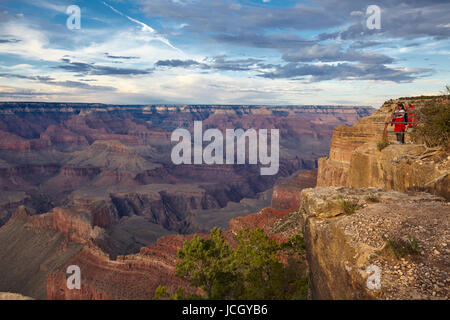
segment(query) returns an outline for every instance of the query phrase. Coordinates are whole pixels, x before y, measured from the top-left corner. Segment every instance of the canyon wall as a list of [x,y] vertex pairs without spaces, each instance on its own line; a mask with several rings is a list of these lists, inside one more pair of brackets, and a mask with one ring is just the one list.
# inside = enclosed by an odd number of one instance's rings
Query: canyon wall
[[[177,261],[177,251],[182,248],[183,242],[192,239],[193,235],[168,235],[159,238],[156,243],[141,248],[139,253],[131,255],[120,255],[113,259],[107,254],[91,242],[87,243],[81,251],[66,261],[64,265],[48,274],[46,288],[46,299],[66,300],[79,299],[152,299],[156,288],[161,284],[173,290],[180,284],[191,292],[196,291],[174,275]],[[290,208],[286,209],[266,208],[247,216],[231,219],[228,229],[224,231],[224,236],[230,244],[236,243],[234,238],[241,229],[248,228],[261,228],[274,239],[281,242],[286,241],[293,231],[286,232],[272,230],[279,220],[287,216],[296,209]],[[312,187],[315,183],[316,171],[306,171],[290,177],[283,182],[283,188],[279,192],[275,201],[286,198],[295,199],[300,198],[301,188]],[[81,290],[68,290],[66,284],[67,276],[65,272],[69,265],[76,265],[80,266],[83,278]],[[295,185],[299,186],[296,191],[292,189],[288,190],[286,196],[282,193],[286,185],[291,187]],[[208,233],[202,233],[200,237],[207,237]]]
[[370,143],[357,148],[352,154],[349,172],[349,182],[350,186],[355,188],[368,187],[375,187],[387,190],[396,190],[405,192],[416,191],[426,191],[443,197],[450,201],[450,157],[446,151],[438,149],[427,148],[422,145],[407,144],[405,145],[391,145],[387,147],[380,152],[375,143]]

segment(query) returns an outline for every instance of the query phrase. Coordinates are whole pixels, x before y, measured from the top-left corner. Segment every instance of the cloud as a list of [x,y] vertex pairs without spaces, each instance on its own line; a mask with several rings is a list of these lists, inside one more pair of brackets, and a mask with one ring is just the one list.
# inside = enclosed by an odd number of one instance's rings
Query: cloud
[[[178,23],[186,23],[188,31],[199,34],[205,34],[209,33],[238,35],[246,32],[257,35],[262,33],[269,28],[280,29],[290,29],[299,31],[316,30],[338,27],[343,27],[354,19],[352,26],[345,31],[337,33],[345,37],[359,37],[357,32],[365,31],[366,8],[373,4],[373,0],[355,0],[347,1],[325,0],[316,0],[307,5],[298,3],[286,7],[256,6],[231,0],[184,1],[180,2],[161,0],[147,0],[142,2],[144,12],[150,17],[164,17]],[[379,0],[376,4],[382,8],[382,33],[386,35],[416,38],[425,36],[442,37],[449,37],[449,28],[442,28],[448,24],[448,12],[450,12],[450,4],[447,0],[435,1],[420,0],[416,1],[390,0]],[[214,18],[210,16],[214,11]]]
[[120,56],[110,55],[109,53],[105,53],[105,56],[110,59],[116,59],[125,60],[140,59],[139,57],[133,56]]
[[116,91],[116,88],[110,86],[106,86],[92,85],[85,83],[77,81],[73,81],[67,80],[65,81],[55,81],[43,82],[46,84],[64,87],[72,88],[76,88],[88,90],[109,91]]
[[33,90],[29,90],[19,89],[20,90],[12,89],[14,90],[9,89],[4,91],[0,90],[0,97],[7,98],[14,98],[33,97],[51,95],[52,93],[37,92]]
[[12,78],[23,79],[41,81],[49,81],[54,80],[54,78],[47,76],[29,76],[17,74],[4,73],[0,73],[0,77],[5,78]]
[[417,69],[391,68],[384,65],[368,64],[359,64],[341,63],[334,65],[315,65],[291,62],[287,64],[276,67],[276,70],[260,74],[261,77],[273,79],[288,78],[304,78],[309,76],[311,82],[315,82],[329,80],[367,80],[390,81],[399,83],[402,82],[411,82],[418,77],[433,72],[429,69]]
[[[378,1],[377,5],[381,8],[381,30],[367,30],[366,25],[367,15],[352,15],[355,19],[351,25],[347,27],[342,31],[336,32],[325,33],[320,36],[321,40],[329,39],[356,40],[363,40],[369,37],[388,38],[418,39],[424,37],[432,37],[439,40],[450,38],[450,30],[439,26],[448,24],[448,12],[450,12],[450,2],[444,0],[440,1],[427,1],[423,0],[413,1],[384,1]],[[346,9],[353,2],[356,6],[365,10],[373,1],[369,0],[357,1],[355,0],[343,2],[341,8],[336,8],[335,14],[340,14],[341,11]],[[327,6],[332,5],[334,1],[330,0],[323,0],[322,3]]]
[[[340,47],[336,47],[331,50],[318,50],[314,49],[309,52],[299,52],[298,55],[287,55],[283,57],[288,63],[283,65],[266,64],[260,59],[249,58],[243,59],[229,59],[225,56],[220,56],[207,59],[203,62],[199,62],[194,60],[161,60],[156,63],[154,67],[179,68],[197,68],[201,70],[220,71],[232,71],[236,72],[253,71],[260,77],[274,79],[290,79],[299,80],[310,76],[310,81],[315,82],[331,80],[374,80],[400,82],[410,82],[419,76],[432,72],[428,69],[420,69],[412,70],[398,69],[385,66],[384,63],[392,63],[393,59],[383,55],[374,53],[362,53],[351,50],[345,52],[341,51]],[[333,62],[337,60],[356,62],[360,63],[338,63],[333,65],[327,64],[307,64],[316,60]]]
[[359,62],[367,64],[390,64],[394,62],[394,59],[382,54],[370,52],[362,52],[352,49],[343,50],[341,46],[336,44],[326,45],[315,44],[315,45],[298,49],[291,53],[287,53],[283,55],[283,59],[288,62],[311,62],[315,61],[328,62],[344,61],[353,62]]
[[0,44],[5,43],[17,43],[21,41],[22,40],[16,39],[0,39]]
[[350,46],[351,48],[356,49],[362,49],[372,47],[385,45],[386,44],[385,42],[377,41],[364,41],[358,40],[360,41],[354,41]]
[[190,32],[201,34],[207,33],[240,34],[246,31],[253,34],[262,33],[263,30],[269,28],[277,28],[282,29],[289,28],[297,30],[310,30],[316,28],[324,28],[336,26],[344,21],[344,17],[335,16],[326,11],[327,8],[316,6],[297,4],[287,7],[263,6],[257,6],[253,5],[249,2],[241,2],[233,0],[182,1],[148,0],[142,2],[142,10],[150,17],[164,17],[175,22],[189,24],[185,29]]
[[264,48],[280,50],[291,49],[295,49],[311,45],[313,45],[318,42],[310,40],[299,37],[299,36],[287,33],[265,35],[263,34],[253,34],[246,32],[242,33],[234,34],[218,34],[210,36],[216,41],[234,45],[259,48]]
[[160,60],[154,65],[157,67],[184,68],[199,68],[204,70],[223,71],[248,71],[253,70],[263,61],[260,59],[251,58],[241,59],[227,59],[226,56],[219,56],[208,59],[205,59],[205,62],[200,62],[193,60]]
[[[65,25],[65,1],[46,0],[42,1],[21,0],[2,3],[0,11],[1,84],[12,82],[19,88],[41,88],[45,91],[66,89],[72,101],[98,101],[98,97],[111,102],[119,101],[123,103],[160,101],[186,103],[210,103],[280,102],[361,101],[380,100],[388,93],[392,95],[415,91],[441,89],[425,83],[421,78],[430,75],[432,70],[426,69],[431,62],[437,66],[433,79],[445,83],[445,55],[448,51],[448,1],[412,0],[357,0],[272,1],[268,6],[264,1],[220,0],[143,0],[137,2],[118,0],[84,1],[82,8],[83,29],[76,32],[67,29]],[[371,4],[378,4],[382,10],[382,30],[368,30],[366,26],[366,7]],[[330,97],[316,97],[311,90],[320,88],[330,93]],[[183,52],[174,50],[162,38],[172,45],[183,46]],[[24,11],[24,16],[20,19],[14,15]],[[62,96],[55,93],[51,99],[57,99]],[[37,9],[40,15],[32,15]],[[423,62],[426,56],[430,62]]]
[[193,60],[186,60],[173,59],[169,60],[160,60],[156,62],[155,66],[158,67],[168,67],[175,68],[179,67],[183,68],[198,67],[204,67],[208,68],[207,64],[203,64]]
[[210,67],[217,70],[228,71],[246,71],[253,70],[258,64],[262,62],[262,60],[253,58],[239,59],[227,59],[226,56],[213,57],[211,62]]
[[349,14],[352,16],[362,16],[364,13],[361,11],[353,11]]
[[55,68],[64,70],[70,72],[76,73],[82,75],[117,75],[128,75],[132,76],[141,75],[147,75],[152,73],[154,71],[151,69],[146,69],[124,68],[120,68],[102,65],[98,65],[94,63],[74,62],[70,61],[70,60],[66,58],[62,60],[65,64],[60,65],[55,67]]
[[45,84],[63,87],[74,88],[89,90],[113,91],[115,92],[116,88],[108,86],[91,85],[83,82],[67,80],[63,81],[57,81],[53,78],[48,76],[29,76],[17,74],[4,73],[0,73],[0,78],[11,78],[24,79],[34,81]]
[[58,12],[64,14],[66,13],[66,8],[67,10],[68,5],[58,4],[53,3],[52,1],[42,0],[37,1],[31,0],[26,0],[24,1],[32,5],[49,10]]

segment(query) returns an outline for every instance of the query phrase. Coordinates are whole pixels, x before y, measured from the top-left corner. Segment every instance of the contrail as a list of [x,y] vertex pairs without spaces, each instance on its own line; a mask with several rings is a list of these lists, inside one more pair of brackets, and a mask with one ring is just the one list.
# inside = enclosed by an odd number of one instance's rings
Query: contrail
[[154,34],[154,39],[162,42],[173,49],[179,51],[180,53],[184,53],[182,51],[171,44],[170,41],[158,35],[157,34],[155,30],[146,24],[142,22],[128,16],[124,14],[107,3],[103,1],[103,4],[108,7],[116,13],[141,26],[143,28],[140,30],[145,31]]

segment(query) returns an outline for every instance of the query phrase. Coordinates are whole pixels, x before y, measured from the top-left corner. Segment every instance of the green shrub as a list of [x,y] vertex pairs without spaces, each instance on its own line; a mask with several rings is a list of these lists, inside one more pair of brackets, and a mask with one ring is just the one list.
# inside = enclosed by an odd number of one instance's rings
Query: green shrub
[[369,202],[375,203],[379,203],[380,201],[377,197],[373,196],[369,196],[365,199]]
[[[231,299],[244,300],[264,300],[307,299],[308,285],[307,269],[304,260],[304,244],[303,239],[300,235],[296,235],[289,239],[285,244],[279,245],[265,234],[262,229],[251,229],[240,230],[236,238],[238,244],[234,247],[228,245],[220,229],[214,228],[210,233],[210,237],[206,239],[196,236],[191,240],[185,242],[182,249],[178,252],[179,262],[176,267],[175,275],[189,283],[192,287],[200,289],[203,293],[201,298],[206,299],[227,300]],[[199,298],[201,296],[189,296],[185,294],[185,290],[179,287],[175,294],[170,294],[165,287],[158,287],[155,293],[155,299],[170,299]]]
[[380,152],[381,151],[385,148],[390,145],[390,143],[388,139],[384,139],[382,140],[377,142],[377,148]]
[[349,200],[343,199],[339,199],[338,201],[339,205],[343,208],[345,214],[352,214],[357,211],[356,210],[358,207],[358,205]]
[[[426,146],[433,147],[443,146],[449,149],[450,139],[450,100],[443,98],[445,99],[437,99],[427,102],[424,107],[418,110],[417,114],[419,121],[419,125],[413,130],[412,136],[414,141],[420,143],[425,143]],[[450,88],[446,89],[450,91]]]
[[165,286],[159,285],[156,290],[154,295],[153,300],[200,300],[203,298],[202,297],[198,295],[194,295],[186,293],[184,288],[182,286],[178,286],[176,291],[173,294],[169,293],[169,292]]
[[408,236],[408,240],[404,240],[399,238],[392,238],[387,241],[386,246],[388,248],[392,251],[396,258],[399,259],[407,255],[416,255],[420,253],[418,242],[414,237]]
[[290,249],[295,251],[299,253],[303,253],[306,248],[305,246],[304,239],[301,235],[294,235],[286,242],[282,243],[280,246],[281,249]]

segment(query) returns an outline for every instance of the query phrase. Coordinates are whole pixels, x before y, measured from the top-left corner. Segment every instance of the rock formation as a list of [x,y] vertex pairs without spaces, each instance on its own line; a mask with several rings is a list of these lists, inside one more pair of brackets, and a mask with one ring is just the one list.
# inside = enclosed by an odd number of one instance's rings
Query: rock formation
[[[409,195],[403,193],[372,188],[362,189],[353,189],[342,187],[321,187],[314,189],[303,189],[302,194],[302,205],[297,215],[301,222],[305,238],[308,264],[310,269],[312,299],[450,299],[448,279],[450,250],[447,248],[450,210],[450,204],[441,198],[424,193]],[[376,267],[380,273],[380,286],[371,285],[371,278]],[[349,201],[355,210],[347,212],[341,201]],[[401,254],[401,249],[410,250],[403,256],[396,257],[394,253]],[[391,248],[397,243],[402,243],[406,248]]]

